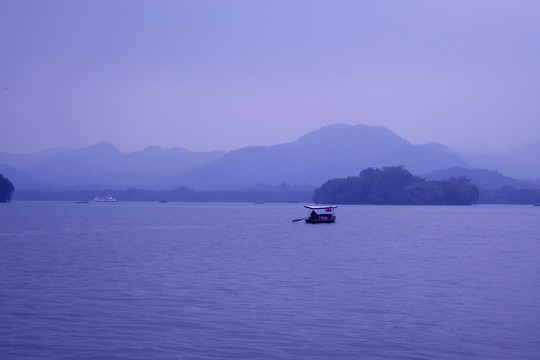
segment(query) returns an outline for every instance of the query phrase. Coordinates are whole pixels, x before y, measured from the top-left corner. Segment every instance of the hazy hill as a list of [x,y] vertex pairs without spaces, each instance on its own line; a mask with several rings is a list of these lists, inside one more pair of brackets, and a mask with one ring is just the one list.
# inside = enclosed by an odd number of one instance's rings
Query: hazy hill
[[[503,155],[519,162],[530,166],[536,169],[540,169],[540,140],[536,140],[538,141],[531,142],[510,150],[503,153]],[[538,174],[537,177],[540,177]]]
[[472,141],[463,140],[448,145],[452,150],[458,153],[465,155],[493,155],[497,152],[486,145],[481,143]]
[[527,178],[531,179],[540,178],[540,140],[532,142],[504,152],[497,152],[480,143],[469,141],[463,141],[450,145],[451,148],[460,153],[465,162],[476,168],[492,169],[500,172],[505,175],[517,178]]
[[[426,174],[440,169],[455,168],[465,169],[480,168],[499,171],[501,175],[525,178],[540,177],[540,167],[535,167],[534,160],[526,164],[519,159],[530,159],[538,149],[540,142],[532,143],[503,155],[462,155],[443,145],[433,142],[422,145],[414,145],[382,126],[336,124],[327,126],[300,137],[297,141],[271,146],[253,146],[232,151],[194,152],[181,148],[164,149],[157,147],[148,147],[138,152],[124,153],[106,141],[80,149],[55,149],[27,155],[13,155],[0,153],[0,162],[5,176],[13,180],[17,189],[29,188],[44,189],[95,189],[108,187],[119,189],[132,187],[158,189],[172,189],[182,186],[198,189],[221,190],[247,188],[259,184],[306,184],[319,185],[330,179],[358,175],[361,170],[367,167],[404,166],[415,175]],[[509,183],[507,179],[499,183]]]
[[182,173],[168,179],[168,185],[177,184],[198,188],[230,188],[254,185],[259,182],[274,184],[282,182],[319,184],[331,178],[357,175],[361,169],[371,166],[404,165],[412,171],[418,173],[451,166],[462,166],[466,165],[460,157],[445,147],[444,150],[431,145],[415,146],[386,128],[378,126],[336,124],[327,126],[306,135],[291,143],[265,147],[249,147],[233,151],[216,160],[197,168]]
[[502,155],[463,155],[462,157],[471,167],[495,170],[500,172],[508,176],[521,179],[529,179],[540,178],[540,167],[536,167]]
[[31,188],[47,188],[51,185],[47,183],[30,175],[29,174],[14,167],[9,165],[0,163],[0,174],[2,174],[11,181],[14,185],[16,190],[18,189]]
[[465,167],[469,166],[459,155],[443,145],[435,143],[429,143],[424,145],[416,145],[408,144],[400,148],[372,161],[369,165],[374,167],[395,166],[402,165],[412,173],[417,175],[437,169],[443,169],[455,166]]
[[18,184],[19,188],[76,188],[109,186],[122,187],[136,186],[147,187],[153,187],[162,180],[161,176],[165,174],[199,165],[215,159],[223,155],[224,151],[204,152],[192,152],[183,148],[162,149],[158,147],[149,147],[143,150],[127,154],[120,151],[109,142],[100,142],[91,146],[79,149],[71,149],[58,152],[53,152],[50,156],[22,167],[15,172],[13,168],[7,169],[6,174],[14,174],[23,181]]
[[225,154],[225,151],[199,152],[193,152],[184,148],[177,147],[164,149],[156,146],[150,146],[140,151],[129,153],[123,159],[117,170],[124,171],[135,171],[143,168],[147,172],[162,174],[170,173],[170,172],[193,167],[216,159]]
[[4,153],[0,152],[0,163],[8,165],[18,169],[21,169],[28,166],[44,160],[51,157],[61,153],[67,151],[73,150],[73,148],[63,147],[59,147],[28,154],[14,154]]
[[58,154],[31,165],[23,168],[23,170],[37,177],[44,179],[52,179],[57,180],[65,177],[85,175],[114,171],[117,165],[124,154],[111,144],[104,141],[91,146],[79,149],[67,151]]
[[526,182],[505,176],[499,172],[493,170],[465,168],[459,167],[454,167],[445,169],[436,170],[428,174],[421,176],[428,180],[446,180],[452,177],[456,178],[463,177],[461,176],[468,178],[481,189],[496,189],[505,186],[511,186],[515,188],[525,188],[531,186],[531,184]]

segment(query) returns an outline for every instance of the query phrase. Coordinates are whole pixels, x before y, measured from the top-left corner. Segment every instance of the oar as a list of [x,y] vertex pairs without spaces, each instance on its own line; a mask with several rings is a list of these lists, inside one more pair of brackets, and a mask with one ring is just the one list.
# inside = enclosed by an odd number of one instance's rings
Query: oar
[[294,219],[293,218],[292,222],[297,222],[305,219],[305,216],[304,218]]

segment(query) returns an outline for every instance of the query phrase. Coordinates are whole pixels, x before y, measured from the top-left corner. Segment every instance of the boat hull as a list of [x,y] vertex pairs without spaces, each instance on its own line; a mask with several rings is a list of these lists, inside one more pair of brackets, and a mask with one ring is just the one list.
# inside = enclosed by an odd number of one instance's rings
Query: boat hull
[[306,223],[314,224],[323,223],[331,223],[335,222],[335,218],[325,219],[313,219],[307,218],[305,219]]

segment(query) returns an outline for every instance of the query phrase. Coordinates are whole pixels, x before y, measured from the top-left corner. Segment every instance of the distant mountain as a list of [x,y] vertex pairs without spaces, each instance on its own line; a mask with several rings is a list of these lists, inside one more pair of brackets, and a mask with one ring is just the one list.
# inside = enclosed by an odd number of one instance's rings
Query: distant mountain
[[486,145],[479,142],[470,141],[462,140],[463,141],[456,142],[449,145],[449,148],[458,153],[466,155],[493,155],[497,152]]
[[107,142],[101,142],[89,147],[63,152],[31,165],[23,168],[27,172],[37,177],[44,179],[58,180],[67,177],[91,175],[114,172],[121,160],[125,155],[111,144]]
[[503,155],[524,164],[528,165],[537,169],[540,168],[540,140],[536,140],[538,141],[531,142],[516,148],[510,150],[503,153]]
[[404,165],[414,173],[425,172],[449,166],[466,166],[462,159],[446,147],[437,148],[432,145],[415,146],[384,127],[378,126],[336,124],[327,126],[306,135],[291,143],[265,147],[249,147],[230,152],[214,161],[191,170],[180,173],[168,179],[169,185],[174,183],[196,188],[224,188],[247,187],[260,182],[275,184],[282,182],[320,184],[332,178],[357,175],[365,167],[376,166]]
[[[0,169],[6,177],[12,179],[17,189],[75,190],[111,188],[118,189],[134,188],[164,190],[183,186],[198,190],[224,190],[249,188],[259,184],[277,185],[285,183],[290,185],[301,184],[319,185],[330,179],[358,175],[360,171],[368,167],[402,166],[415,175],[427,174],[436,170],[452,168],[469,169],[481,168],[498,171],[500,176],[511,176],[517,178],[540,178],[540,167],[536,166],[534,158],[539,156],[539,141],[503,154],[495,155],[463,155],[441,144],[432,142],[422,145],[414,145],[385,127],[379,126],[335,124],[324,127],[300,137],[297,141],[271,146],[252,146],[232,151],[194,152],[181,148],[163,149],[155,146],[131,153],[124,153],[108,142],[101,142],[88,147],[77,149],[60,148],[27,155],[15,155],[0,153]],[[498,179],[499,183],[509,183],[508,179]],[[496,183],[494,178],[489,182]]]
[[2,174],[11,181],[14,185],[16,190],[20,189],[29,188],[47,188],[51,185],[31,175],[12,166],[5,164],[0,164],[0,174]]
[[[158,147],[149,147],[143,150],[127,154],[120,151],[109,142],[100,142],[89,147],[51,152],[51,156],[35,161],[25,162],[29,164],[18,169],[12,168],[5,169],[8,175],[13,174],[22,180],[17,183],[18,188],[68,188],[72,189],[91,188],[100,188],[104,186],[112,186],[118,188],[136,186],[144,188],[149,187],[154,187],[162,181],[162,175],[199,165],[213,160],[223,155],[224,151],[202,152],[192,152],[183,148],[162,149]],[[29,154],[28,158],[36,159]]]
[[490,169],[493,170],[498,171],[508,176],[521,179],[531,179],[540,178],[540,167],[536,167],[502,155],[463,155],[462,157],[464,161],[468,163],[471,167],[476,168]]
[[515,178],[530,179],[540,178],[540,140],[503,152],[497,152],[480,143],[468,141],[464,141],[452,144],[450,147],[461,155],[464,161],[474,168],[480,168],[496,170],[504,174]]
[[456,166],[465,167],[469,166],[459,155],[443,145],[435,143],[430,143],[423,145],[415,145],[409,144],[387,154],[371,162],[369,166],[377,167],[405,165],[403,166],[412,173],[417,175],[431,171],[435,169],[443,169]]
[[14,154],[4,153],[0,152],[0,163],[4,164],[9,165],[15,168],[20,169],[46,159],[50,157],[54,156],[63,152],[73,150],[73,148],[63,147],[58,147],[37,152],[29,154]]
[[125,156],[117,171],[136,171],[140,169],[145,169],[145,171],[150,173],[167,174],[171,172],[194,167],[212,161],[226,154],[223,150],[207,152],[193,152],[184,148],[177,147],[169,148],[162,148],[155,146],[151,146],[139,151],[130,153]]
[[464,168],[460,167],[452,167],[447,169],[437,170],[421,176],[427,180],[435,180],[439,181],[446,180],[453,177],[456,178],[465,177],[470,179],[472,183],[483,189],[497,189],[507,185],[518,189],[531,187],[533,184],[505,176],[498,172],[493,170]]

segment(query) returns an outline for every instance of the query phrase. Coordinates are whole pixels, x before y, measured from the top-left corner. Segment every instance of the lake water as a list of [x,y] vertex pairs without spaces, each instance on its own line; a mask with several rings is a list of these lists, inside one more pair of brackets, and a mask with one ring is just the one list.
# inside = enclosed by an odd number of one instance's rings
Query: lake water
[[65,202],[16,202],[0,206],[0,359],[540,359],[540,208],[531,206],[339,206],[336,223],[311,225],[290,220],[308,215],[302,204],[142,203],[128,202],[77,204]]

